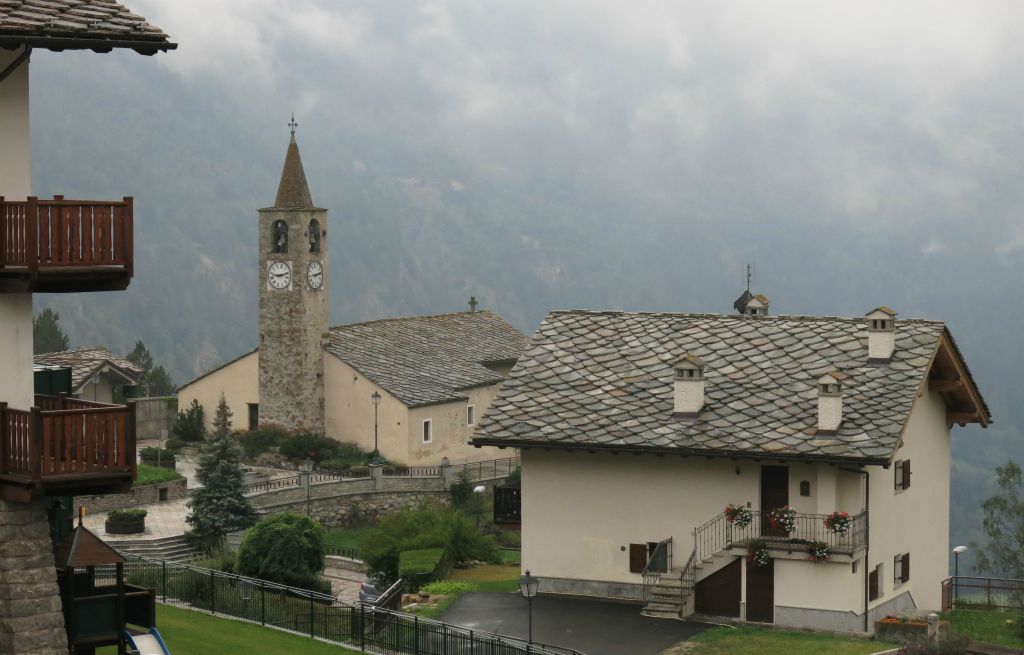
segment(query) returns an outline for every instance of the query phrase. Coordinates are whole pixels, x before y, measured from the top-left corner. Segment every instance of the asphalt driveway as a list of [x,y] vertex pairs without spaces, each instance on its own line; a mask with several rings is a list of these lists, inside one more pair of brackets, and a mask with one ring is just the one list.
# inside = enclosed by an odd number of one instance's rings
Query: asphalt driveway
[[[670,646],[706,629],[706,625],[685,621],[652,618],[640,616],[641,605],[609,601],[555,596],[539,596],[533,600],[533,640],[538,642],[575,649],[587,655],[655,655]],[[450,606],[440,620],[470,629],[480,630],[526,639],[528,630],[528,603],[517,593],[467,593]]]

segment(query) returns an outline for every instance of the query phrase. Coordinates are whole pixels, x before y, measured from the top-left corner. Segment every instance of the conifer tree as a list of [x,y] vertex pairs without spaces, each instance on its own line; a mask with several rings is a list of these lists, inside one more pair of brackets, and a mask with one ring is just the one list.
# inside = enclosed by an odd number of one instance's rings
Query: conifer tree
[[67,336],[62,330],[59,324],[59,313],[55,312],[49,307],[40,312],[38,316],[33,319],[33,354],[41,354],[69,350],[69,340]]
[[192,528],[192,533],[208,544],[230,532],[243,529],[252,523],[253,510],[244,496],[244,474],[241,467],[241,451],[231,434],[231,412],[222,393],[215,415],[212,434],[202,448],[197,470],[197,477],[203,486],[194,492],[188,506],[192,513],[185,519]]
[[172,395],[174,391],[174,384],[168,372],[161,365],[154,365],[154,359],[146,346],[141,340],[137,340],[131,352],[127,354],[126,358],[143,370],[132,394],[133,397],[151,397]]

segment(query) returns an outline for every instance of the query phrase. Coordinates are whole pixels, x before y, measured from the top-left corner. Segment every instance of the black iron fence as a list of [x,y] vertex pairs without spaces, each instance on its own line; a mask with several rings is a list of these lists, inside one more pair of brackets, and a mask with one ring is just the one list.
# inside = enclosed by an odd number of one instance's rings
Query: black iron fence
[[127,555],[125,566],[126,583],[154,589],[159,602],[243,620],[369,651],[397,655],[583,655],[575,650],[528,642],[511,637],[467,629],[371,605],[342,603],[327,594],[285,586],[266,581],[179,563]]
[[495,486],[493,490],[493,521],[497,524],[521,524],[522,515],[521,510],[521,487],[513,487]]
[[362,561],[361,555],[361,551],[357,548],[333,544],[325,544],[325,555],[342,557],[357,561]]
[[647,601],[651,600],[651,592],[662,576],[670,571],[672,567],[672,554],[673,540],[670,536],[668,539],[663,540],[650,552],[645,566],[642,572],[643,588],[643,600]]
[[942,610],[979,608],[992,609],[1024,609],[1024,580],[965,576],[953,576],[942,581]]

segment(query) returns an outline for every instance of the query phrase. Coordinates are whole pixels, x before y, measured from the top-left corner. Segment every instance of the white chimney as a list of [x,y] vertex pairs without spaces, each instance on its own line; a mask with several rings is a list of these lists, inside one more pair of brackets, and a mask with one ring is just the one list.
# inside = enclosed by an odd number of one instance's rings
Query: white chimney
[[705,403],[704,393],[705,389],[705,379],[704,374],[705,362],[695,355],[686,355],[674,364],[674,413],[688,418],[696,417],[703,407]]
[[865,316],[869,319],[868,334],[868,363],[888,363],[892,358],[895,348],[895,322],[896,312],[885,306],[874,309]]
[[842,421],[842,382],[846,376],[836,371],[832,371],[818,378],[818,431],[833,432],[838,429]]

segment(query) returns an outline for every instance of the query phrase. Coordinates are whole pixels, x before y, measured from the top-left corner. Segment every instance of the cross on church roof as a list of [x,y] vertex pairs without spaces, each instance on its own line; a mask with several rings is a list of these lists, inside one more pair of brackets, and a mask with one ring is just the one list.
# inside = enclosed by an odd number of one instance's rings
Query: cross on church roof
[[476,307],[478,303],[475,297],[476,296],[471,296],[469,302],[470,309],[471,313],[476,311]]
[[288,124],[291,129],[291,132],[294,136],[295,130],[295,129],[298,125],[299,124],[295,121],[294,114],[292,112],[291,119]]

